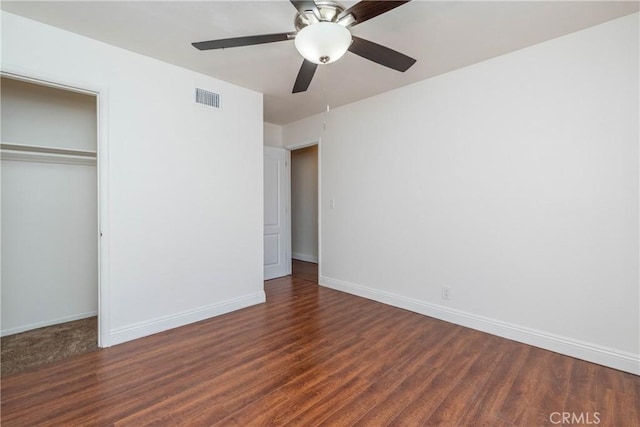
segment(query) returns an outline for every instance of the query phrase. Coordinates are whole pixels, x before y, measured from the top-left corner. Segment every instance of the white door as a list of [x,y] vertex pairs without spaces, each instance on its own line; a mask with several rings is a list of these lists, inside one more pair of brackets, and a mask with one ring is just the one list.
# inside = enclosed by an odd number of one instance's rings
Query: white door
[[288,183],[289,175],[290,152],[281,148],[264,147],[264,279],[266,280],[291,274],[289,211]]

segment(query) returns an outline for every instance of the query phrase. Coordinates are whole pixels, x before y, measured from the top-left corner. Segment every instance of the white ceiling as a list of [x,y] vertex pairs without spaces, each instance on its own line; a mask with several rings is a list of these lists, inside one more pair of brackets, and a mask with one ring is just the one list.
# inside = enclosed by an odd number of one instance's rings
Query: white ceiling
[[[191,42],[248,35],[293,31],[293,20],[296,10],[288,1],[183,1],[72,1],[68,2],[2,1],[1,9],[196,71],[264,93],[264,120],[276,124],[286,124],[322,111],[329,105],[336,107],[585,28],[638,11],[639,1],[588,1],[584,2],[572,1],[413,1],[351,29],[353,34],[387,46],[417,59],[417,63],[404,74],[391,70],[350,53],[334,64],[319,67],[308,91],[292,95],[292,88],[302,60],[291,41],[212,51],[199,51],[191,46]],[[356,1],[343,1],[343,5],[350,7]]]

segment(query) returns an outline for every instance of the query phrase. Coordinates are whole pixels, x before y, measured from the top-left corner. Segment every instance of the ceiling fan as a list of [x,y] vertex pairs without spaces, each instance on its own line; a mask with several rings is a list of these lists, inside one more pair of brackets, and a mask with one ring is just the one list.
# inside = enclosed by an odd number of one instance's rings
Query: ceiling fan
[[348,9],[336,2],[328,0],[305,0],[299,1],[289,0],[299,12],[295,15],[294,24],[296,31],[281,33],[239,37],[191,43],[199,50],[220,49],[283,41],[294,40],[295,46],[304,59],[293,88],[293,93],[303,92],[308,89],[318,65],[331,63],[341,58],[347,50],[366,59],[398,71],[404,72],[414,64],[416,60],[399,52],[367,40],[351,35],[350,28],[411,1],[371,1],[363,0]]

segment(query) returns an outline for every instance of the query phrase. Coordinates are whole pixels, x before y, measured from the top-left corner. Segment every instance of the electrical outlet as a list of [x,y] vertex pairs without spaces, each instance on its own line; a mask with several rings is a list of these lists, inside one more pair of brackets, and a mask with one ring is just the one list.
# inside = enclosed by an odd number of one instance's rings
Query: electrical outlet
[[446,300],[450,300],[451,298],[451,288],[447,286],[442,286],[442,299]]

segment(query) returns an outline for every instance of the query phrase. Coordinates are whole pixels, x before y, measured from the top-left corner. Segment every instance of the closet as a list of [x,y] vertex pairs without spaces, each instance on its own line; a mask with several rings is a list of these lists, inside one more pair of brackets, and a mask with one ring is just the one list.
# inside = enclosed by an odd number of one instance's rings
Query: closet
[[98,266],[97,179],[96,153],[97,149],[97,116],[96,97],[89,95],[3,77],[0,82],[1,100],[1,250],[1,329],[2,336],[96,315],[98,307]]

